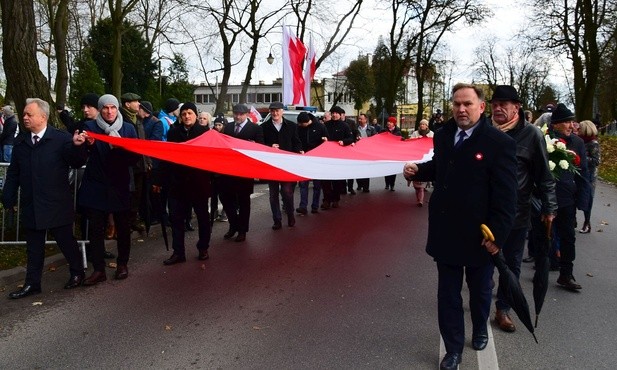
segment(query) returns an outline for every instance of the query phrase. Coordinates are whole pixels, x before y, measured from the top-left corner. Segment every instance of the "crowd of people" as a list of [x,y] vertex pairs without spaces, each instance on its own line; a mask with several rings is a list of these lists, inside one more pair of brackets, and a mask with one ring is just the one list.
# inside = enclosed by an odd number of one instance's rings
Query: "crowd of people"
[[[107,280],[105,238],[115,238],[117,246],[115,280],[127,279],[131,245],[131,231],[143,232],[142,221],[146,214],[171,227],[173,253],[162,264],[172,265],[186,261],[185,232],[194,230],[191,221],[194,213],[198,224],[197,259],[206,261],[214,219],[229,222],[223,239],[244,242],[249,230],[254,179],[214,173],[144,156],[93,139],[88,132],[111,136],[182,143],[197,137],[212,129],[232,137],[303,155],[328,140],[345,147],[382,132],[402,136],[395,117],[390,117],[383,128],[362,113],[356,121],[347,118],[343,109],[334,105],[321,120],[306,111],[298,115],[296,124],[283,117],[284,104],[275,101],[269,105],[269,118],[258,126],[249,120],[249,108],[244,103],[233,106],[233,120],[199,111],[194,103],[168,99],[158,113],[136,94],[127,93],[121,96],[86,94],[81,101],[83,119],[76,121],[64,110],[58,111],[67,131],[49,126],[50,105],[39,99],[28,99],[23,118],[27,132],[16,134],[11,107],[4,107],[3,160],[10,162],[2,199],[5,209],[15,208],[19,188],[26,235],[28,262],[26,280],[22,288],[9,294],[9,298],[21,298],[40,292],[45,232],[52,233],[69,264],[70,277],[64,288],[95,285]],[[494,267],[488,252],[500,247],[510,270],[519,277],[522,261],[530,262],[552,223],[555,243],[554,266],[560,273],[556,283],[571,291],[583,289],[574,277],[576,211],[582,210],[585,218],[579,233],[591,233],[591,212],[600,154],[596,125],[591,121],[576,122],[574,113],[563,104],[550,105],[534,124],[514,86],[498,85],[487,103],[479,86],[459,83],[452,90],[452,117],[447,121],[440,110],[429,120],[421,120],[409,137],[434,139],[434,156],[429,162],[405,164],[402,175],[414,186],[418,208],[426,204],[425,189],[432,186],[426,252],[436,260],[438,276],[438,322],[447,352],[439,367],[454,370],[461,361],[465,337],[461,291],[464,275],[469,288],[472,325],[472,348],[483,351],[488,342],[487,323],[491,309]],[[300,204],[294,208],[295,182],[268,181],[273,230],[282,229],[285,215],[287,227],[294,227],[298,216],[339,207],[341,194],[371,191],[369,178],[342,180],[318,179],[299,182]],[[69,191],[69,169],[86,165],[77,196],[77,209],[87,221],[88,257],[94,271],[86,278],[71,227],[74,221],[72,197]],[[545,125],[548,138],[555,138],[576,156],[575,170],[561,172],[557,177],[549,159],[546,136],[539,127]],[[516,329],[503,288],[498,286],[494,321],[500,329],[511,333]],[[494,241],[483,238],[478,225],[485,224],[492,230]],[[396,173],[385,178],[386,190],[394,191]],[[526,241],[530,255],[523,258]],[[313,191],[309,201],[310,181]],[[490,106],[490,117],[485,111]]]

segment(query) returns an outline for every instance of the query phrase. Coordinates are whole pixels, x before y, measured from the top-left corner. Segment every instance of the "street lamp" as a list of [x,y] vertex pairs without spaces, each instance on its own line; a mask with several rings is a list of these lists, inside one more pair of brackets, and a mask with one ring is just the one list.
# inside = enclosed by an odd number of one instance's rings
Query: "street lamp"
[[274,43],[276,44],[272,44],[270,50],[268,57],[266,59],[268,63],[268,64],[272,65],[275,59],[272,54],[272,48],[276,45],[278,45],[282,47],[282,44],[278,43]]

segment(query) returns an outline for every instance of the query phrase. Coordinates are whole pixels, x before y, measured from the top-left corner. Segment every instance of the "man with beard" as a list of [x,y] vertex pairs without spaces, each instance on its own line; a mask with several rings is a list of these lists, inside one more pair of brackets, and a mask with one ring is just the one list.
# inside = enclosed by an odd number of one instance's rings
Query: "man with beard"
[[[249,226],[251,205],[250,195],[253,193],[254,179],[250,178],[244,178],[233,176],[222,175],[219,179],[220,189],[220,199],[229,222],[229,230],[223,237],[228,240],[233,238],[236,233],[238,233],[235,239],[236,242],[242,242],[246,240],[246,234],[249,230]],[[230,136],[243,140],[264,144],[264,137],[262,128],[248,119],[249,108],[244,104],[238,104],[233,107],[233,115],[234,121],[227,124],[224,129],[223,133]]]
[[[513,224],[515,212],[517,180],[516,175],[516,143],[512,138],[493,127],[484,115],[485,104],[482,90],[475,85],[459,83],[454,86],[452,92],[452,118],[434,136],[434,156],[430,161],[419,164],[409,162],[404,167],[404,176],[409,181],[435,181],[435,188],[429,204],[429,224],[426,252],[436,260],[438,275],[438,319],[440,332],[447,352],[440,364],[440,369],[456,369],[461,361],[465,340],[465,330],[463,302],[461,294],[464,275],[469,289],[469,301],[472,324],[472,347],[476,350],[483,350],[488,342],[487,320],[490,313],[493,267],[488,251],[482,245],[492,249],[504,243]],[[495,237],[495,243],[483,239],[480,224],[487,224]],[[460,184],[470,184],[464,188]]]
[[[274,102],[269,105],[270,118],[261,125],[263,131],[264,141],[265,145],[285,151],[299,153],[302,149],[298,133],[298,126],[294,123],[288,120],[283,117],[283,111],[284,105],[280,102]],[[295,182],[283,181],[269,181],[269,199],[274,223],[272,227],[273,230],[278,230],[282,228],[282,221],[281,208],[279,198],[279,193],[282,197],[284,206],[288,221],[288,226],[292,228],[295,224],[293,199],[294,195]]]
[[[210,172],[186,166],[163,161],[160,167],[161,176],[165,178],[164,183],[169,186],[168,202],[169,206],[169,212],[172,230],[172,240],[173,254],[167,259],[162,264],[171,265],[186,261],[185,250],[185,219],[187,214],[193,208],[197,217],[199,234],[199,238],[196,245],[198,252],[198,260],[205,260],[209,258],[208,251],[210,239],[210,233],[209,204],[208,199],[211,194]],[[207,125],[203,126],[197,123],[197,109],[194,103],[188,101],[181,106],[179,114],[179,120],[169,131],[167,136],[168,142],[182,143],[195,138],[210,130]]]
[[[492,111],[492,120],[493,126],[512,137],[517,142],[517,171],[518,185],[516,215],[513,228],[504,243],[501,247],[507,264],[511,271],[519,278],[520,274],[525,242],[527,237],[530,221],[532,191],[536,188],[541,198],[542,207],[540,219],[544,222],[552,222],[557,208],[555,193],[555,182],[549,168],[545,140],[540,130],[525,120],[522,104],[515,87],[507,85],[500,85],[495,88],[493,96],[490,102]],[[506,301],[505,294],[500,285],[497,294],[495,321],[501,330],[508,332],[515,332],[515,326],[509,314],[510,307]]]
[[[89,235],[91,255],[94,271],[82,284],[87,285],[93,285],[107,280],[104,260],[105,226],[108,214],[113,213],[117,235],[117,245],[118,253],[116,271],[114,275],[115,279],[122,280],[128,277],[128,262],[130,255],[131,240],[130,219],[131,206],[130,195],[130,177],[129,168],[139,160],[139,155],[127,151],[103,142],[88,138],[88,149],[89,155],[78,196],[78,205],[83,207],[89,220]],[[100,97],[98,103],[99,113],[95,120],[84,122],[84,130],[104,135],[128,138],[137,138],[137,134],[133,125],[124,121],[119,111],[119,102],[115,96],[107,94]]]

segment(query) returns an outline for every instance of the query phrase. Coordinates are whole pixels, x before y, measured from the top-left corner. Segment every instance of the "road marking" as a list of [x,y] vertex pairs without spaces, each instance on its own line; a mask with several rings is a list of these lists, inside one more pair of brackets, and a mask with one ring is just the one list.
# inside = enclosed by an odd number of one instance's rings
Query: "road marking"
[[[477,355],[478,365],[478,370],[498,370],[499,368],[493,334],[491,326],[487,324],[487,328],[489,340],[487,346],[484,350],[480,351],[475,351]],[[440,347],[438,363],[438,367],[441,360],[445,356],[446,352],[444,343],[442,338],[440,335]],[[463,358],[465,357],[463,354]]]

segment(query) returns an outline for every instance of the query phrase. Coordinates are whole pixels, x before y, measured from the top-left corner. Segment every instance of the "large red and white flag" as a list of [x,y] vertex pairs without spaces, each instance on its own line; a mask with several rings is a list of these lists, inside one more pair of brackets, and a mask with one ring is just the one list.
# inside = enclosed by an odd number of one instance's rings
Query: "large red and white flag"
[[306,61],[304,69],[304,81],[305,85],[304,90],[305,105],[311,105],[311,83],[314,77],[316,69],[316,52],[313,41],[312,34],[309,36],[309,40],[308,51],[306,57]]
[[360,140],[352,146],[341,146],[336,142],[324,142],[318,147],[303,155],[281,150],[260,144],[239,139],[219,133],[215,130],[210,130],[197,138],[181,143],[122,138],[92,133],[87,133],[96,139],[137,153],[188,166],[223,174],[277,181],[299,181],[309,179],[340,179],[377,177],[401,173],[404,165],[407,161],[421,162],[429,160],[432,156],[433,143],[432,138],[424,138],[401,141],[400,137],[388,133],[384,133]]
[[303,105],[307,105],[304,95],[304,87],[305,83],[303,71],[303,65],[306,53],[306,48],[299,38],[298,39],[289,27],[284,25],[283,28],[283,41],[282,45],[283,57],[283,104]]

